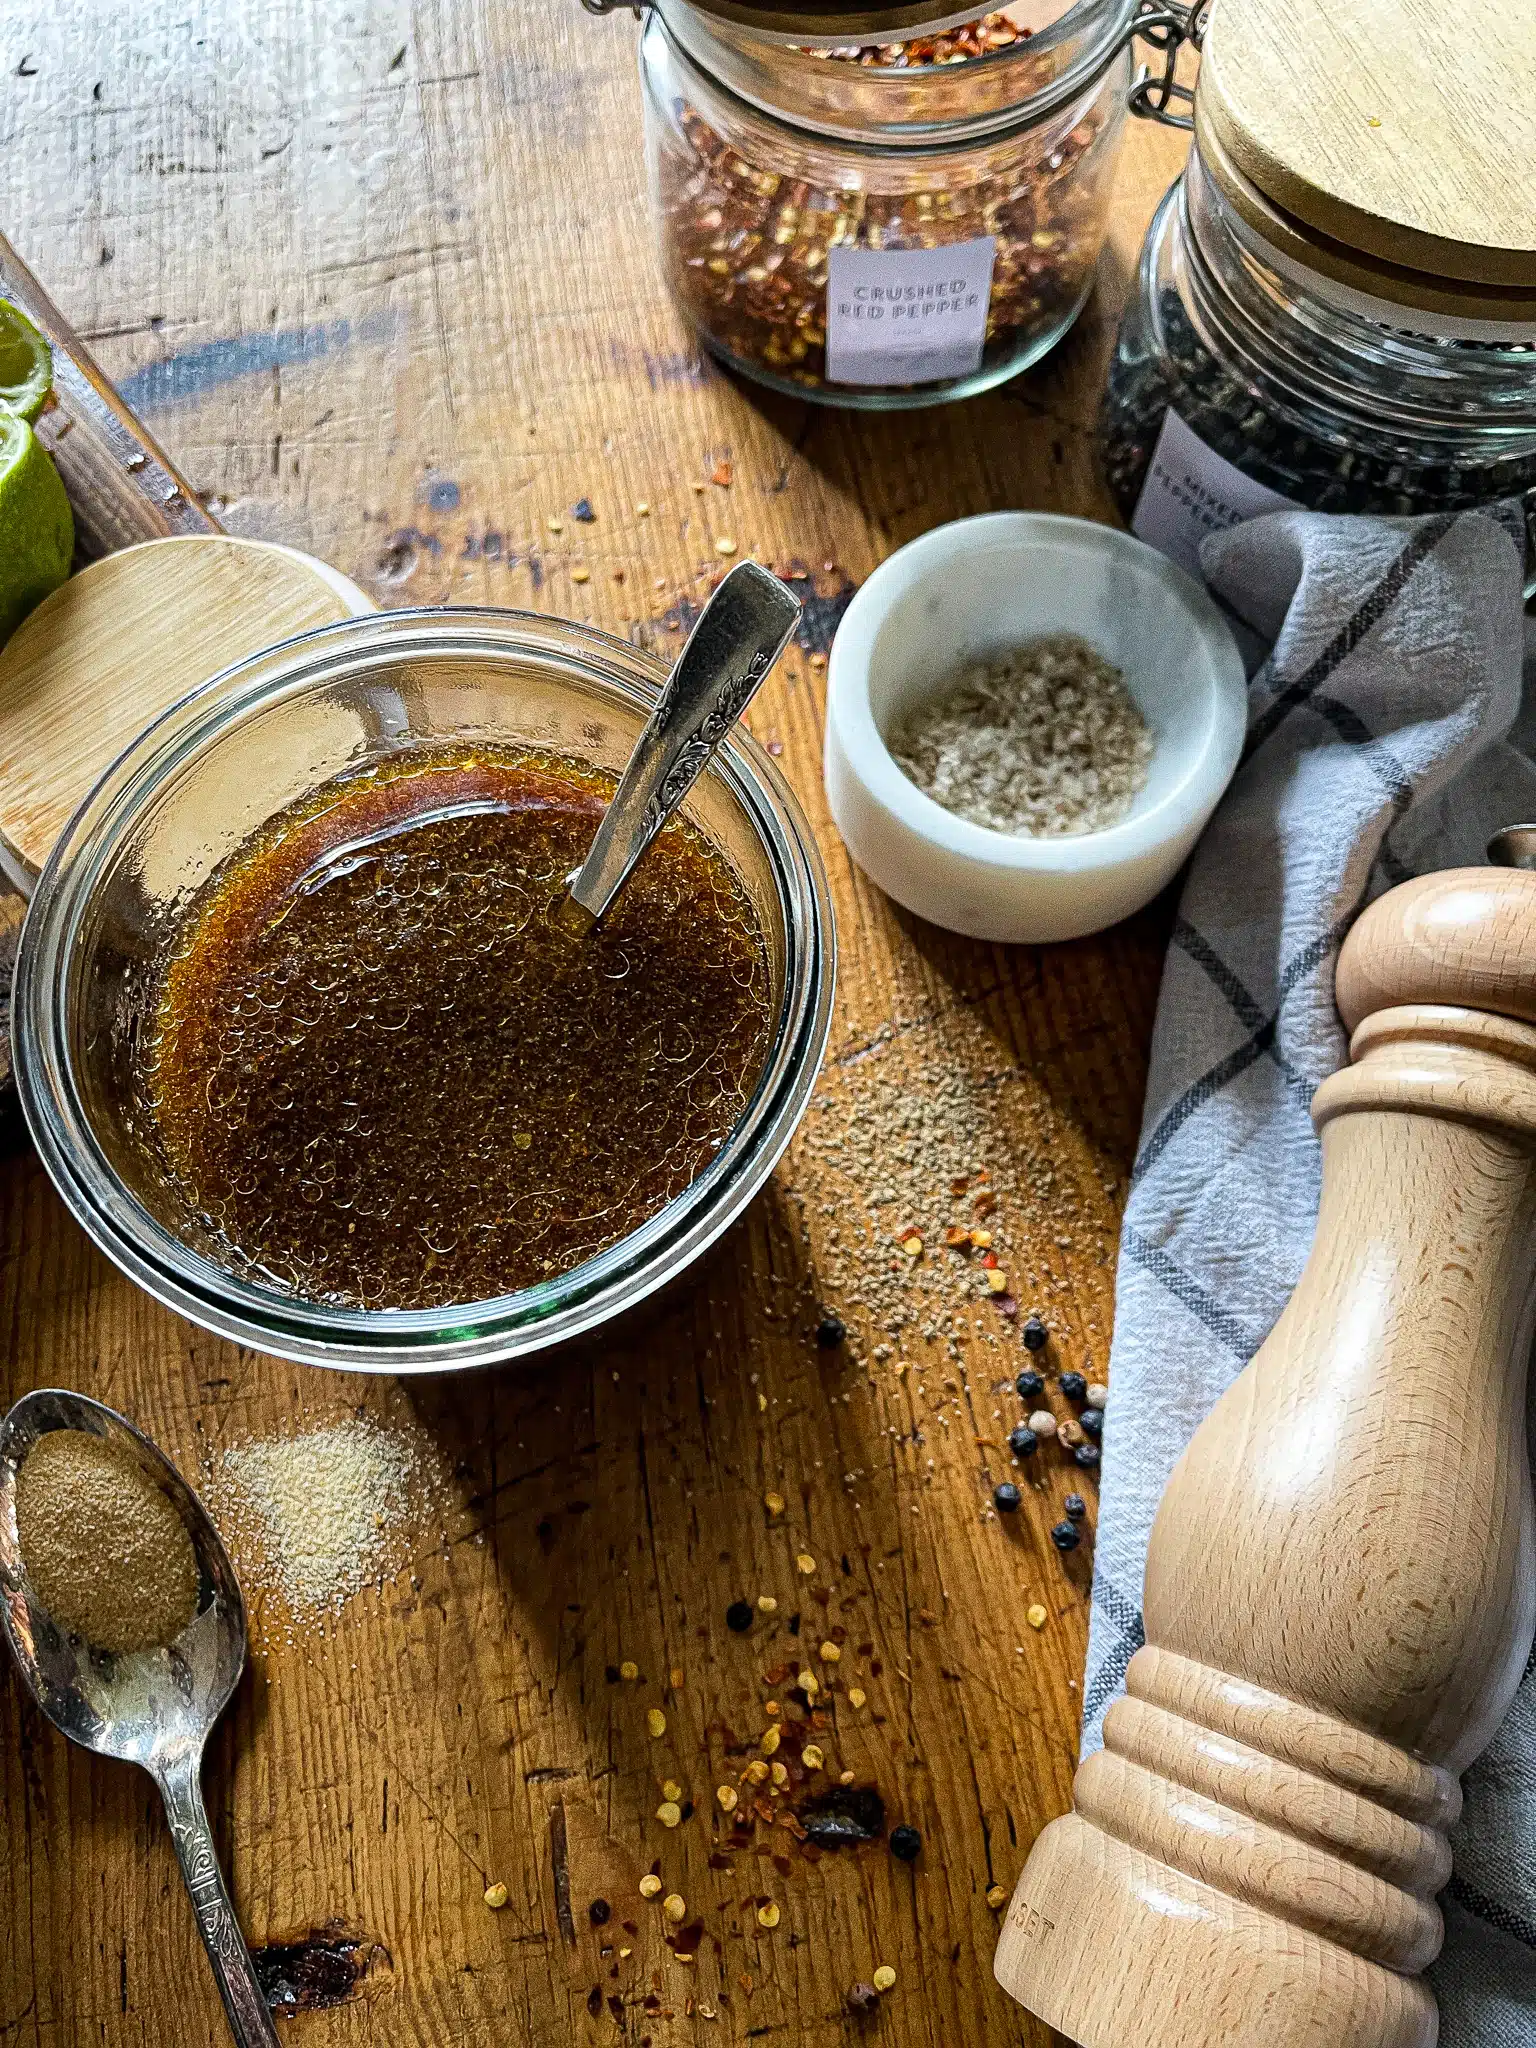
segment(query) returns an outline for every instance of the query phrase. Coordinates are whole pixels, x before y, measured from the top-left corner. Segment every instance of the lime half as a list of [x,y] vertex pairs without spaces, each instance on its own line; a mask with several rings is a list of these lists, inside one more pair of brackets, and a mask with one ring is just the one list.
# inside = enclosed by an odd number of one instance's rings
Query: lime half
[[45,403],[52,385],[52,359],[48,343],[27,318],[11,303],[0,299],[0,403],[28,422],[35,422]]
[[74,550],[74,524],[66,492],[54,464],[26,420],[0,410],[0,643],[36,605],[62,584],[69,574]]

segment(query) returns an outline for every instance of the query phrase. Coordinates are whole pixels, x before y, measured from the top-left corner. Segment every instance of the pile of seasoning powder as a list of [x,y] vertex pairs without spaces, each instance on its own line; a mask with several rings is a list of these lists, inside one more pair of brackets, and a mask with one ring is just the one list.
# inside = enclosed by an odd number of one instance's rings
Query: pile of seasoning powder
[[408,1562],[419,1542],[422,1525],[443,1499],[436,1461],[424,1436],[413,1428],[358,1415],[280,1436],[231,1443],[208,1462],[203,1485],[223,1538],[248,1586],[277,1597],[280,1618],[263,1602],[262,1637],[281,1635],[290,1642],[337,1614],[361,1591],[382,1586]]
[[911,710],[889,738],[892,756],[917,787],[951,812],[977,825],[1013,836],[1068,836],[1102,830],[1122,820],[1147,782],[1153,751],[1152,737],[1117,668],[1076,636],[1054,634],[970,663]]
[[55,1622],[96,1649],[123,1655],[172,1643],[196,1611],[199,1577],[194,1549],[178,1508],[124,1446],[77,1429],[59,1428],[40,1436],[29,1450],[18,1474],[15,1499],[19,1548],[33,1592]]

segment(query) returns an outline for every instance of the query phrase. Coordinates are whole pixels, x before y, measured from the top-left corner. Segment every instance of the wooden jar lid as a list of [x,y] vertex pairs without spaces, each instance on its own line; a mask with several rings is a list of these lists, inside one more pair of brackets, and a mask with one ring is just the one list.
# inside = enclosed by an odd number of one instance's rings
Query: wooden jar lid
[[1525,339],[1536,333],[1536,284],[1506,288],[1441,277],[1372,258],[1311,228],[1276,205],[1237,167],[1197,93],[1195,128],[1200,162],[1235,213],[1256,233],[1280,268],[1375,319],[1387,319],[1390,324],[1411,325],[1427,316],[1436,334],[1469,339]]
[[364,592],[337,571],[289,548],[220,535],[169,538],[143,543],[95,561],[71,577],[18,627],[0,654],[0,871],[25,894],[72,814],[117,755],[172,704],[225,668],[283,639],[375,608]]
[[1382,273],[1424,280],[1424,305],[1449,283],[1507,293],[1536,295],[1536,212],[1528,180],[1536,152],[1536,11],[1526,0],[1350,0],[1216,0],[1204,48],[1196,103],[1212,176],[1225,190],[1228,164],[1306,240],[1317,239],[1338,265],[1358,261],[1364,290]]

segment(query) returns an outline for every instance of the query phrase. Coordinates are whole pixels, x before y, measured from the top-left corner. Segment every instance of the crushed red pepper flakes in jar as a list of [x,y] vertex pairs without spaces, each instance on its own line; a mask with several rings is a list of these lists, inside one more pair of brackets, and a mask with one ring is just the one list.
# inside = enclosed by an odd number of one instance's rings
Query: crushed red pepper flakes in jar
[[[651,13],[642,44],[654,200],[665,272],[674,297],[713,353],[767,383],[869,405],[917,404],[986,388],[1036,359],[1067,331],[1087,294],[1104,237],[1129,62],[1110,47],[1084,44],[1051,36],[1035,52],[1027,32],[998,12],[941,35],[813,52],[773,45],[744,31],[723,32],[688,0],[667,0]],[[1066,72],[1087,80],[1064,104],[1050,104]]]
[[834,60],[854,62],[867,67],[909,68],[934,64],[949,64],[973,60],[1030,38],[1031,29],[1013,22],[1007,14],[996,10],[971,23],[891,44],[840,45],[810,53]]

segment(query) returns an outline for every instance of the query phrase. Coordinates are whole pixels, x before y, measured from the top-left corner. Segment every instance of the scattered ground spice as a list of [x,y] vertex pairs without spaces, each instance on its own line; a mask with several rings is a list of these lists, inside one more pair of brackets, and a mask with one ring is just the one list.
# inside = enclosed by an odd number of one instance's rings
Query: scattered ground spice
[[917,787],[949,811],[979,826],[1018,837],[1062,837],[1102,830],[1123,818],[1146,783],[1153,752],[1152,737],[1117,668],[1077,636],[1053,634],[969,664],[954,680],[918,704],[889,738],[893,758]]
[[433,1452],[416,1431],[362,1417],[353,1418],[289,1436],[240,1442],[215,1455],[206,1470],[207,1494],[218,1527],[246,1582],[276,1592],[295,1623],[312,1624],[336,1613],[365,1587],[382,1584],[408,1561],[423,1522],[440,1505],[441,1485]]
[[[1109,1205],[1120,1191],[1106,1169],[1083,1160],[1080,1178],[1061,1118],[1039,1079],[1015,1064],[998,1065],[998,1040],[970,1013],[956,1010],[938,1018],[900,1017],[830,1060],[790,1158],[789,1179],[802,1159],[814,1167],[815,1203],[804,1200],[802,1233],[818,1269],[822,1294],[836,1298],[842,1318],[862,1315],[877,1363],[889,1358],[896,1338],[904,1361],[927,1363],[919,1339],[937,1350],[932,1362],[958,1364],[973,1343],[1001,1343],[1021,1292],[1028,1298],[1068,1289],[1066,1278],[1048,1270],[1047,1251],[1074,1249],[1107,1265],[1112,1249],[1099,1223],[1100,1203],[1086,1201],[1083,1181],[1092,1174]],[[944,1245],[951,1229],[999,1260],[999,1268],[984,1268],[974,1250]],[[1012,1293],[991,1296],[987,1273],[1000,1268],[1008,1274]],[[902,1238],[921,1235],[925,1250],[915,1259],[902,1251]]]
[[15,1506],[19,1549],[31,1584],[53,1620],[101,1650],[124,1655],[173,1642],[194,1615],[199,1573],[192,1543],[177,1507],[123,1446],[79,1429],[60,1427],[39,1437],[27,1453],[16,1482]]

